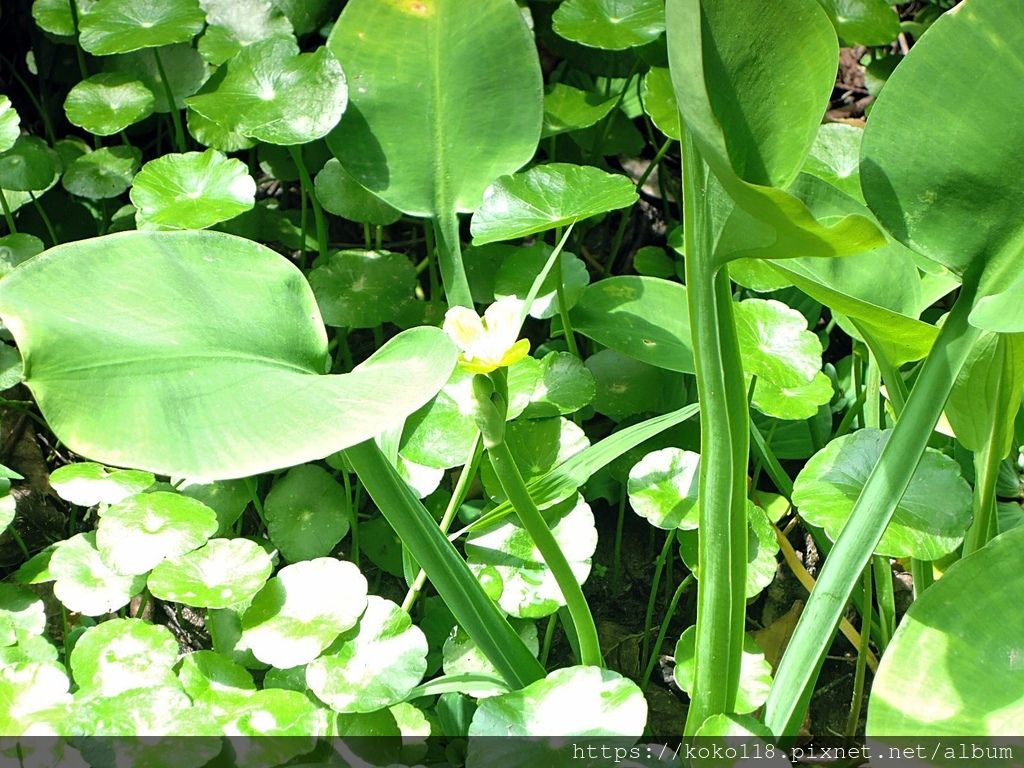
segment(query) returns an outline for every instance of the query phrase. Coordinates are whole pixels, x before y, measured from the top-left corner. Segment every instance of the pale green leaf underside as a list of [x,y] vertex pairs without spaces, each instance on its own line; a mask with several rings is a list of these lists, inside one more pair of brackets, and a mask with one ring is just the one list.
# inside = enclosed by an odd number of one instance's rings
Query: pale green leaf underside
[[17,340],[25,361],[26,380],[52,429],[72,450],[103,462],[198,479],[243,477],[320,458],[398,425],[443,386],[456,360],[455,348],[438,328],[417,328],[399,335],[349,375],[325,376],[326,337],[312,293],[302,274],[282,257],[256,243],[217,232],[127,233],[62,245],[32,260],[0,282],[0,315]]

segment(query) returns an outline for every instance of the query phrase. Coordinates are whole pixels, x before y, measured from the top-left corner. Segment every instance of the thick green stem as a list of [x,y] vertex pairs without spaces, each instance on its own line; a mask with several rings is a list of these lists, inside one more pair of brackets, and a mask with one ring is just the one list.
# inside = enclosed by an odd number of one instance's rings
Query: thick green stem
[[864,487],[847,522],[827,559],[780,664],[766,704],[765,723],[776,736],[794,737],[799,731],[809,691],[815,680],[854,587],[908,486],[945,404],[956,377],[981,333],[966,321],[976,292],[976,281],[965,279],[961,294],[945,322],[879,460]]
[[[317,234],[318,251],[321,261],[326,265],[328,253],[328,234],[326,221],[322,207],[316,195],[314,186],[302,157],[301,147],[289,145],[288,150],[299,171],[301,185],[312,206]],[[305,251],[305,240],[303,240],[303,254]]]
[[581,664],[591,666],[604,666],[596,627],[588,605],[578,581],[563,553],[548,524],[534,502],[505,442],[502,441],[489,447],[488,452],[493,470],[523,525],[529,534],[561,590],[579,639]]
[[3,214],[7,224],[10,233],[14,235],[18,233],[9,204],[2,188],[0,188],[0,206],[3,210]]
[[447,299],[449,306],[464,306],[473,309],[473,302],[462,258],[457,214],[453,212],[449,214],[443,214],[434,219],[437,259]]
[[556,286],[556,297],[558,305],[558,309],[568,350],[573,356],[579,358],[580,356],[569,315],[569,309],[565,297],[561,254],[555,261],[554,267]]
[[736,336],[731,289],[727,268],[714,264],[712,222],[708,194],[708,169],[688,131],[684,127],[683,160],[686,281],[698,393],[701,409],[701,440],[699,546],[701,577],[698,587],[694,689],[684,734],[691,737],[708,717],[733,711],[738,690],[744,634],[746,597],[745,592],[748,531],[746,490],[749,449],[749,419],[742,365]]
[[543,678],[546,672],[486,594],[462,558],[441,531],[437,524],[372,440],[344,450],[345,455],[378,508],[424,570],[458,622],[512,688],[517,689]]

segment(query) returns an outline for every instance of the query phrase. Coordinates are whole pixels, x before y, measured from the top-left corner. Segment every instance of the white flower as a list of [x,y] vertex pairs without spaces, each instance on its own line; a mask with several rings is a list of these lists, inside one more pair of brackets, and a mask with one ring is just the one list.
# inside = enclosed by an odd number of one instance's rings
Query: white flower
[[529,351],[529,340],[517,340],[520,326],[520,302],[515,296],[508,296],[490,305],[482,318],[472,309],[459,306],[450,308],[446,314],[443,328],[461,350],[460,366],[471,373],[488,373],[500,367],[509,366],[526,356]]

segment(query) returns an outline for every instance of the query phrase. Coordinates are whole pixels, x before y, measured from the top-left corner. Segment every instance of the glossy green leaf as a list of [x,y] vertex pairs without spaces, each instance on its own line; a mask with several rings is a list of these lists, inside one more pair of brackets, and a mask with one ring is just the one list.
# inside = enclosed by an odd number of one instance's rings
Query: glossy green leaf
[[96,533],[81,533],[61,542],[50,558],[49,571],[55,579],[54,594],[69,610],[89,616],[99,616],[127,605],[131,598],[140,593],[145,586],[145,576],[122,576],[105,564],[96,545]]
[[[517,249],[505,258],[495,277],[494,293],[496,300],[512,295],[525,302],[531,291],[534,282],[544,268],[554,249],[545,243],[539,242],[531,246]],[[585,264],[574,255],[563,251],[559,256],[562,278],[563,295],[567,305],[571,308],[577,301],[589,282],[589,274]],[[558,312],[556,275],[553,269],[546,277],[529,309],[529,315],[539,320],[554,317]]]
[[264,514],[270,539],[289,563],[327,556],[348,532],[350,525],[349,502],[341,485],[322,468],[314,465],[301,465],[290,470],[287,474],[275,481],[264,502]]
[[[779,546],[774,530],[764,510],[748,501],[748,541],[745,592],[747,599],[755,597],[773,581],[776,575]],[[698,546],[698,532],[694,530],[677,532],[681,558],[699,580],[700,568]]]
[[329,326],[364,328],[372,328],[396,319],[399,307],[412,299],[416,283],[416,273],[413,264],[406,255],[385,251],[346,250],[331,254],[328,262],[313,269],[308,278],[325,322]]
[[[32,7],[32,16],[39,28],[55,36],[69,38],[74,36],[75,32],[74,22],[70,10],[70,3],[63,0],[33,0]],[[78,15],[83,16],[95,5],[98,0],[75,0]]]
[[[565,604],[561,591],[527,531],[509,519],[502,523],[473,531],[466,539],[466,552],[470,567],[479,575],[498,574],[502,591],[496,602],[505,612],[521,618],[540,618],[551,614]],[[580,495],[544,512],[550,526],[578,582],[582,584],[589,576],[592,557],[598,543],[593,513]]]
[[686,310],[686,287],[680,284],[656,278],[621,276],[603,280],[588,287],[569,314],[574,330],[618,352],[655,366],[685,373],[694,373],[694,367],[689,320]]
[[[914,473],[910,486],[900,501],[875,553],[891,557],[913,557],[925,560],[936,560],[954,550],[959,544],[970,522],[972,494],[955,461],[933,449],[928,449]],[[834,541],[850,516],[854,504],[880,456],[892,430],[864,429],[834,440],[809,460],[794,482],[793,501],[802,516],[814,525],[824,528],[827,535]]]
[[244,480],[219,481],[204,483],[191,480],[187,480],[177,486],[177,490],[184,495],[204,503],[215,511],[218,521],[218,534],[224,533],[234,524],[244,511],[251,499],[251,496]]
[[32,592],[19,586],[3,583],[0,587],[0,646],[10,646],[29,636],[42,634],[46,628],[46,616],[43,601]]
[[148,587],[154,596],[164,600],[198,607],[222,608],[243,603],[253,598],[266,582],[273,568],[271,559],[263,547],[247,539],[212,539],[203,546],[176,558],[165,560],[156,566],[148,578]]
[[[74,730],[87,736],[102,737],[137,737],[141,734],[158,734],[162,736],[201,736],[220,735],[220,731],[202,709],[194,706],[172,676],[169,680],[176,684],[128,690],[116,697],[109,697],[97,692],[77,691],[73,710]],[[144,765],[150,768],[199,768],[214,758],[222,747],[221,741],[213,739],[175,739],[177,749],[168,749],[167,745],[140,738],[117,738],[117,757],[132,765]]]
[[331,158],[316,176],[315,181],[316,195],[325,210],[352,221],[380,225],[388,225],[397,221],[401,216],[400,212],[364,187],[346,170],[336,158]]
[[273,37],[246,47],[227,64],[227,74],[212,90],[188,99],[186,103],[192,109],[229,130],[276,145],[297,145],[323,137],[337,124],[346,107],[348,95],[345,77],[337,60],[324,46],[309,54],[300,53],[297,43],[291,38]]
[[535,42],[514,0],[494,0],[483,5],[454,0],[395,1],[355,0],[348,2],[327,43],[353,84],[347,115],[327,140],[332,151],[359,183],[405,214],[435,218],[441,253],[439,261],[446,290],[455,302],[469,305],[470,297],[459,253],[456,213],[476,210],[488,186],[500,175],[512,173],[533,158],[540,135],[543,110],[542,80]]
[[616,420],[635,415],[661,411],[671,382],[675,380],[671,373],[623,355],[612,349],[605,349],[588,358],[585,363],[595,380],[597,390],[594,402],[595,410]]
[[187,109],[186,118],[186,123],[189,134],[201,145],[227,153],[253,148],[258,144],[256,140],[228,130],[191,109]]
[[21,637],[18,642],[10,646],[0,647],[0,667],[21,663],[42,662],[56,662],[58,658],[58,652],[56,647],[45,635],[30,635]]
[[[708,165],[729,198],[762,228],[771,257],[833,256],[864,252],[884,243],[875,225],[863,215],[851,214],[826,223],[817,219],[800,198],[784,190],[795,180],[815,137],[835,81],[837,50],[836,36],[822,8],[802,0],[787,0],[774,4],[770,15],[754,4],[738,4],[720,0],[687,0],[667,5],[668,44],[674,86],[681,115]],[[763,96],[785,90],[786,98],[780,102]],[[736,254],[723,253],[719,259],[736,258]]]
[[101,148],[81,156],[68,165],[62,178],[63,187],[71,194],[94,200],[112,198],[120,195],[130,187],[140,167],[142,155],[141,151],[133,147],[123,146]]
[[[834,395],[834,390],[830,379],[824,372],[818,371],[809,382],[791,387],[782,386],[764,379],[758,379],[755,384],[751,405],[762,413],[783,420],[796,421],[814,418],[819,411],[819,407],[830,403]],[[746,380],[749,386],[750,377],[746,376]]]
[[402,456],[425,466],[446,469],[464,464],[471,446],[476,437],[478,430],[473,414],[475,405],[472,383],[473,375],[456,366],[448,382],[435,398],[409,417],[404,426],[399,450]]
[[4,533],[13,521],[16,515],[16,501],[14,497],[9,494],[0,497],[0,536]]
[[[979,452],[987,447],[998,425],[1012,424],[1021,405],[1024,386],[1024,336],[1018,335],[984,333],[974,346],[951,391],[944,411],[959,442],[970,451]],[[1001,435],[993,449],[998,458],[1010,454],[1013,442],[1013,429],[998,429]]]
[[272,0],[273,4],[287,17],[293,26],[297,35],[303,35],[318,30],[334,14],[338,11],[342,3],[338,0]]
[[271,0],[200,0],[206,15],[207,26],[198,44],[199,53],[212,64],[219,65],[229,60],[243,48],[273,36],[290,36],[293,30],[292,25]]
[[1020,640],[1024,633],[1024,615],[1015,607],[1024,584],[1024,573],[1019,566],[1019,555],[1024,544],[1024,528],[1018,528],[995,538],[981,550],[956,563],[912,604],[883,655],[871,692],[866,725],[868,736],[942,736],[960,734],[979,738],[1017,735],[1024,713],[1024,670],[1020,663]]
[[315,695],[337,712],[349,713],[372,712],[403,701],[422,678],[426,668],[427,641],[422,631],[412,624],[412,618],[396,604],[380,597],[370,596],[367,600],[365,612],[354,630],[344,635],[319,658],[311,662],[306,669],[306,682]]
[[863,201],[859,175],[860,147],[864,132],[862,128],[842,123],[827,123],[820,126],[803,167],[802,172],[811,174],[825,180],[851,197],[858,200]]
[[[442,646],[444,675],[484,675],[500,679],[496,670],[465,631],[456,625]],[[509,622],[532,654],[539,654],[539,642],[536,622],[527,620],[513,620]],[[494,695],[508,691],[506,687],[488,687],[484,683],[479,687],[474,687],[473,696],[480,697]]]
[[174,679],[172,668],[177,660],[179,651],[176,639],[166,627],[152,624],[138,619],[114,619],[89,628],[76,641],[69,663],[76,685],[92,694],[114,697],[133,688],[149,688],[172,684]]
[[797,386],[808,383],[821,368],[821,343],[817,336],[807,329],[807,320],[797,311],[775,300],[747,299],[735,307],[737,341],[739,345],[744,371],[781,386]]
[[176,493],[154,492],[131,497],[105,510],[96,532],[97,547],[105,563],[118,573],[126,575],[145,574],[165,559],[179,556],[202,546],[217,529],[216,513],[204,504]]
[[593,375],[577,357],[568,353],[550,352],[540,362],[537,380],[522,415],[530,419],[551,417],[572,414],[591,404],[596,396],[596,384]]
[[216,150],[210,149],[202,153],[167,154],[147,163],[136,176],[129,198],[136,207],[136,219],[139,229],[202,229],[251,209],[255,201],[256,185],[244,163],[236,159],[228,158]]
[[[547,473],[554,467],[587,448],[589,441],[581,428],[564,417],[543,419],[521,420],[510,422],[505,429],[504,440],[520,472],[527,483]],[[505,496],[492,468],[489,457],[483,463],[481,475],[484,484],[491,496],[496,497]]]
[[648,454],[630,470],[627,489],[630,503],[634,511],[657,527],[666,530],[678,528],[694,530],[697,526],[697,485],[700,462],[700,454],[671,447]]
[[0,154],[0,187],[6,190],[38,193],[49,188],[59,175],[60,166],[57,154],[41,138],[23,135],[18,137],[11,148]]
[[142,493],[155,483],[155,478],[151,473],[142,471],[109,469],[93,462],[79,462],[54,469],[50,476],[50,485],[61,498],[79,506],[88,507],[100,504],[117,504],[136,494]]
[[608,97],[593,91],[587,91],[562,83],[554,83],[546,88],[544,100],[544,116],[542,137],[547,137],[592,126],[607,116],[618,102],[615,97]]
[[849,45],[884,46],[893,42],[901,32],[900,17],[885,0],[818,0],[828,15],[842,41]]
[[643,108],[657,128],[666,136],[673,139],[680,140],[682,135],[678,106],[672,86],[670,70],[668,68],[652,67],[644,77],[644,95]]
[[376,0],[349,1],[328,42],[353,84],[350,112],[328,140],[333,152],[361,184],[398,209],[413,215],[434,216],[476,209],[486,188],[499,176],[513,172],[532,158],[540,133],[542,109],[541,77],[533,40],[514,1],[500,0],[482,5],[467,5],[459,0],[381,3]]
[[[556,670],[543,679],[517,691],[486,699],[480,703],[469,728],[470,748],[467,766],[481,768],[487,764],[487,750],[493,748],[488,739],[473,740],[479,736],[568,736],[639,737],[645,727],[647,716],[647,703],[636,684],[612,671],[595,667],[575,666]],[[512,742],[517,750],[526,750],[530,740],[516,739]],[[473,755],[478,748],[481,754]]]
[[0,152],[4,152],[13,147],[20,133],[20,118],[17,112],[14,108],[9,98],[5,95],[0,95]]
[[112,56],[103,60],[104,71],[125,73],[142,82],[155,96],[157,113],[171,112],[172,106],[167,96],[167,90],[161,77],[154,53],[159,56],[167,79],[167,84],[173,97],[173,109],[184,109],[184,100],[200,89],[210,76],[211,68],[201,57],[194,47],[188,43],[180,43],[151,50],[143,50]]
[[[29,372],[27,380],[51,428],[76,452],[107,462],[200,479],[243,477],[320,458],[399,424],[443,386],[455,364],[456,349],[440,330],[421,327],[397,336],[349,375],[325,376],[326,338],[311,291],[299,271],[280,256],[255,243],[216,232],[150,233],[133,232],[59,246],[0,280],[0,315],[17,339]],[[78,275],[88,272],[91,280],[84,285]],[[236,397],[244,381],[246,398]]]
[[69,690],[70,681],[64,668],[56,662],[22,662],[0,667],[0,700],[5,704],[0,710],[0,732],[7,734],[23,734],[32,730],[37,733],[60,733],[67,718],[67,709],[72,700]]
[[[892,75],[873,111],[863,142],[861,176],[865,197],[879,219],[899,241],[962,276],[981,283],[970,321],[973,326],[996,332],[1024,332],[1024,315],[1019,298],[1024,276],[1019,266],[1024,204],[1024,157],[1017,149],[1024,141],[1024,105],[998,96],[1024,75],[1024,62],[1015,53],[1024,43],[1024,9],[1011,0],[969,3],[937,20],[904,65]],[[930,99],[924,89],[941,74],[945,81],[943,100]],[[949,146],[955,146],[956,162],[950,162]],[[948,62],[955,59],[958,65],[950,72]]]
[[103,72],[92,76],[76,84],[68,94],[64,106],[69,121],[95,135],[104,136],[112,135],[149,116],[155,110],[156,102],[154,95],[142,82],[125,73]]
[[313,750],[318,736],[326,735],[327,727],[326,711],[301,692],[280,689],[244,690],[231,688],[210,690],[196,700],[196,706],[207,711],[212,719],[224,733],[245,737],[288,737],[284,738],[247,738],[246,748],[237,750],[236,768],[255,768],[268,765],[278,765]]
[[608,50],[622,50],[652,42],[665,30],[665,12],[663,3],[658,0],[565,0],[555,12],[552,18],[552,29],[563,38],[591,47]]
[[177,674],[186,693],[194,700],[211,690],[255,690],[256,687],[250,672],[223,655],[209,650],[201,650],[185,655],[182,659]]
[[[745,635],[741,666],[740,684],[736,699],[735,712],[739,714],[751,713],[758,709],[766,700],[771,683],[771,665],[766,661],[764,652],[749,635]],[[676,683],[685,691],[689,693],[693,691],[696,635],[695,627],[691,625],[682,634],[676,645],[674,654],[676,663],[673,672]]]
[[35,236],[23,233],[0,236],[0,275],[6,275],[15,267],[32,257],[42,252],[45,247],[42,241]]
[[[756,763],[767,768],[786,768],[792,764],[785,750],[776,747],[773,735],[762,723],[750,715],[718,714],[707,718],[694,735],[693,744],[695,754],[699,756],[693,761],[694,768],[738,768],[748,761],[742,754],[755,755]],[[742,744],[744,751],[736,750],[737,741]],[[735,760],[727,755],[737,755]],[[716,754],[724,756],[716,758]]]
[[907,250],[898,244],[893,243],[870,252],[839,259],[798,259],[772,262],[772,267],[807,294],[856,321],[856,328],[868,335],[877,354],[884,354],[894,366],[921,359],[927,355],[938,333],[938,329],[917,319],[924,307],[921,284],[916,267]]
[[571,224],[596,215],[632,205],[638,198],[634,185],[624,175],[607,173],[591,166],[581,166],[562,163],[552,163],[535,167],[523,172],[500,178],[485,191],[482,204],[473,214],[471,225],[474,245],[517,238]]
[[262,588],[242,617],[242,638],[259,660],[282,669],[308,663],[317,657],[343,632],[354,626],[366,607],[367,582],[354,564],[329,558],[320,558],[286,566]]
[[83,49],[95,55],[117,54],[188,41],[204,29],[205,16],[197,0],[104,0],[95,5],[79,19],[79,43]]

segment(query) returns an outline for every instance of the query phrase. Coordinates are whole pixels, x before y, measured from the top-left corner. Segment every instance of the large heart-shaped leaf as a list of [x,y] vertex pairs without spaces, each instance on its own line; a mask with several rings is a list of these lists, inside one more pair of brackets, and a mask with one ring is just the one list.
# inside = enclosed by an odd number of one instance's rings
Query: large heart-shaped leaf
[[438,328],[416,328],[398,336],[350,374],[326,377],[326,336],[312,292],[301,273],[281,256],[256,243],[218,232],[125,233],[59,246],[21,266],[0,282],[0,315],[17,340],[26,365],[26,380],[54,432],[74,451],[108,463],[198,479],[242,477],[318,459],[399,425],[443,386],[455,364],[456,349]]
[[186,103],[192,109],[230,131],[278,145],[297,145],[321,138],[337,124],[348,102],[345,77],[338,62],[328,49],[322,48],[310,54],[301,54],[295,40],[284,37],[273,37],[245,48],[228,63],[226,75],[208,92],[189,98]]
[[[838,49],[835,33],[824,11],[817,4],[798,0],[775,2],[769,15],[757,4],[712,0],[684,0],[667,5],[667,30],[673,84],[682,117],[701,154],[729,198],[766,231],[766,238],[772,245],[771,257],[832,256],[864,252],[885,242],[872,221],[855,213],[826,224],[819,221],[798,197],[785,191],[796,177],[813,142],[835,80]],[[765,93],[785,93],[779,100],[763,98]]]
[[[467,3],[462,0],[429,0],[394,2],[353,0],[347,4],[327,43],[353,85],[347,115],[327,140],[332,150],[359,183],[405,213],[438,219],[448,254],[457,253],[456,213],[472,211],[481,203],[485,189],[499,176],[512,173],[532,158],[540,136],[543,112],[542,80],[535,42],[514,0],[491,0],[486,3]],[[447,291],[460,302],[471,301],[461,261],[442,256],[441,267]]]
[[921,736],[970,735],[977,741],[982,737],[1019,735],[1024,716],[1024,667],[1020,642],[1024,634],[1024,614],[1018,607],[1024,584],[1024,571],[1020,566],[1020,553],[1024,544],[1024,528],[1016,528],[996,538],[980,550],[952,566],[941,579],[915,601],[901,623],[882,658],[871,691],[866,730],[870,736]]
[[[1020,269],[1024,213],[1024,102],[1000,97],[1024,78],[1024,62],[1017,53],[1024,44],[1024,7],[1012,0],[964,4],[937,21],[909,59],[893,73],[874,109],[863,139],[861,177],[866,199],[880,220],[897,239],[953,271],[981,285],[970,320],[974,326],[997,332],[1024,332],[1024,304],[1019,300],[1024,286],[1024,270]],[[927,84],[942,76],[945,99],[929,99]]]

